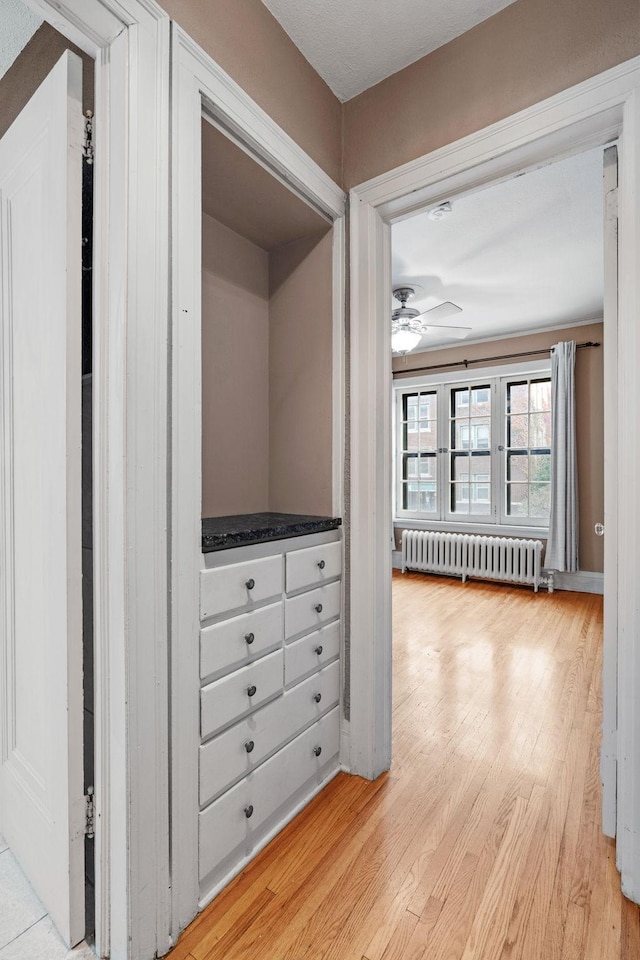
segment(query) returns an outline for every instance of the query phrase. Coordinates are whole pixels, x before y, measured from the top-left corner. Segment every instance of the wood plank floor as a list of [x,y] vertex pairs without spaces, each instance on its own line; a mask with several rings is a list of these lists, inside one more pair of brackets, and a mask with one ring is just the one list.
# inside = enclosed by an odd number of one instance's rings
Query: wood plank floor
[[640,960],[639,908],[621,897],[614,846],[600,834],[599,760],[601,693],[602,598],[564,592],[536,595],[522,588],[399,574],[394,577],[394,759],[391,771],[373,783],[340,774],[192,924],[169,956],[175,960],[464,960]]

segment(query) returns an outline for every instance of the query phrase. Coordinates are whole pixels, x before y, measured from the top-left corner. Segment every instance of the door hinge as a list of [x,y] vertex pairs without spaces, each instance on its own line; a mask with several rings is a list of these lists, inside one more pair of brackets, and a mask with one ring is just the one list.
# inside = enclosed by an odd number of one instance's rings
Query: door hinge
[[88,839],[93,839],[95,834],[95,806],[94,787],[90,786],[86,795],[85,796],[85,834]]
[[84,138],[82,152],[87,164],[92,165],[94,161],[93,127],[93,113],[90,109],[85,112],[84,129]]

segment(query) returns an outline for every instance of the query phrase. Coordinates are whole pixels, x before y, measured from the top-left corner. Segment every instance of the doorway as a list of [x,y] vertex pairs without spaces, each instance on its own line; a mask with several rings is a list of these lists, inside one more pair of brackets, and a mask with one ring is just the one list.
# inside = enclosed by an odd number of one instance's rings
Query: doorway
[[[618,403],[635,401],[630,356],[636,353],[633,313],[637,278],[625,275],[625,263],[634,252],[632,223],[637,215],[634,183],[638,129],[631,104],[638,81],[638,67],[632,63],[604,75],[442,150],[352,191],[352,259],[357,280],[352,293],[352,322],[357,332],[358,344],[352,366],[352,383],[359,384],[352,410],[352,503],[355,507],[352,523],[357,581],[352,592],[352,647],[365,671],[352,690],[352,735],[363,762],[355,770],[371,776],[386,768],[390,762],[389,685],[390,672],[389,581],[390,478],[376,464],[389,462],[390,410],[382,387],[389,374],[390,362],[382,353],[388,330],[388,304],[391,300],[389,223],[430,203],[436,204],[459,191],[494,181],[576,151],[577,147],[597,146],[619,137],[622,162],[620,188],[620,229],[628,244],[621,243],[619,349],[606,350],[607,364],[618,361],[618,376],[608,382],[617,384],[618,401],[611,404],[604,418],[617,417]],[[636,617],[627,570],[622,574],[622,556],[635,570],[636,558],[619,537],[616,520],[608,525],[607,541],[619,554],[617,589],[612,585],[621,639]],[[615,518],[623,508],[635,522],[636,508],[619,480],[629,469],[622,439],[614,458],[618,465],[617,490],[607,492],[609,517]],[[617,845],[626,891],[637,881],[632,842]],[[634,769],[622,771],[618,762],[618,799],[624,794],[628,800],[617,808],[634,819],[629,805],[634,788]],[[625,725],[629,703],[620,710],[619,738]],[[378,517],[374,529],[367,528],[367,517],[374,508]],[[386,426],[378,440],[372,432],[374,424]],[[622,643],[619,663],[632,654]],[[371,373],[366,381],[361,375],[365,361]],[[633,734],[631,725],[621,737]],[[553,133],[548,130],[553,115]],[[371,371],[371,357],[377,358]]]
[[[26,2],[96,63],[95,261],[93,405],[94,409],[94,604],[96,763],[95,770],[96,952],[104,956],[149,955],[167,952],[170,923],[163,905],[169,897],[166,713],[168,684],[166,586],[167,554],[165,525],[158,518],[167,516],[166,450],[168,263],[168,143],[169,17],[160,9],[132,0],[89,0],[79,8],[35,0]],[[140,750],[134,763],[131,758],[131,742]]]

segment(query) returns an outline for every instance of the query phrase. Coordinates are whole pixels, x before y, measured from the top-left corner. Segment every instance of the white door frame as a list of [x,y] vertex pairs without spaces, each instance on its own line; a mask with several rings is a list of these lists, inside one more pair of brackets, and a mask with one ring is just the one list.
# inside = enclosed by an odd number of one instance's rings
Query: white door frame
[[199,577],[201,566],[201,309],[202,258],[201,253],[201,123],[203,114],[267,169],[333,221],[334,298],[333,305],[333,510],[341,515],[343,482],[344,299],[345,251],[344,230],[345,194],[328,176],[181,28],[172,24],[172,361],[171,458],[172,468],[171,533],[171,577],[173,654],[171,667],[172,803],[172,924],[174,940],[199,910],[198,856],[199,638]]
[[617,458],[617,488],[605,490],[607,516],[621,518],[607,527],[607,539],[617,544],[618,568],[617,585],[605,570],[605,600],[618,606],[618,861],[624,894],[640,901],[640,645],[640,609],[636,601],[640,572],[640,508],[636,488],[640,459],[640,379],[637,374],[640,356],[640,58],[636,58],[476,133],[360,185],[351,191],[351,616],[351,770],[371,779],[390,766],[391,757],[391,444],[390,411],[391,356],[389,344],[390,275],[390,223],[425,206],[575,152],[618,138],[620,163],[619,205],[620,265],[618,349],[605,328],[605,352],[617,357],[617,403],[608,398],[605,407],[605,437],[615,438],[618,418],[618,449],[606,453]]
[[167,550],[168,292],[169,18],[153,0],[26,0],[30,7],[95,59],[94,336],[93,382],[94,386],[94,578],[96,807],[96,950],[117,960],[144,960],[166,952],[170,945],[169,913],[170,889],[168,834],[168,554]]

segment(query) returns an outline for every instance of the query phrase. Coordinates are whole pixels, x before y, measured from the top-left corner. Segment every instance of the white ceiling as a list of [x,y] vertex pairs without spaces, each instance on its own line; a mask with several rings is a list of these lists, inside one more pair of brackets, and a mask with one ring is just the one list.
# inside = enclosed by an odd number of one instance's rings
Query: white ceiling
[[509,5],[515,0],[393,0],[262,0],[305,57],[341,101],[348,100],[438,48]]
[[36,15],[19,0],[0,0],[0,77],[4,76],[19,54],[42,23],[42,18]]
[[[423,311],[449,299],[463,308],[463,312],[441,322],[474,328],[465,341],[496,338],[602,318],[603,287],[602,149],[596,149],[555,163],[452,201],[452,214],[446,219],[434,223],[425,211],[392,227],[392,286],[419,284],[423,291],[408,305]],[[460,342],[430,331],[412,352]]]

